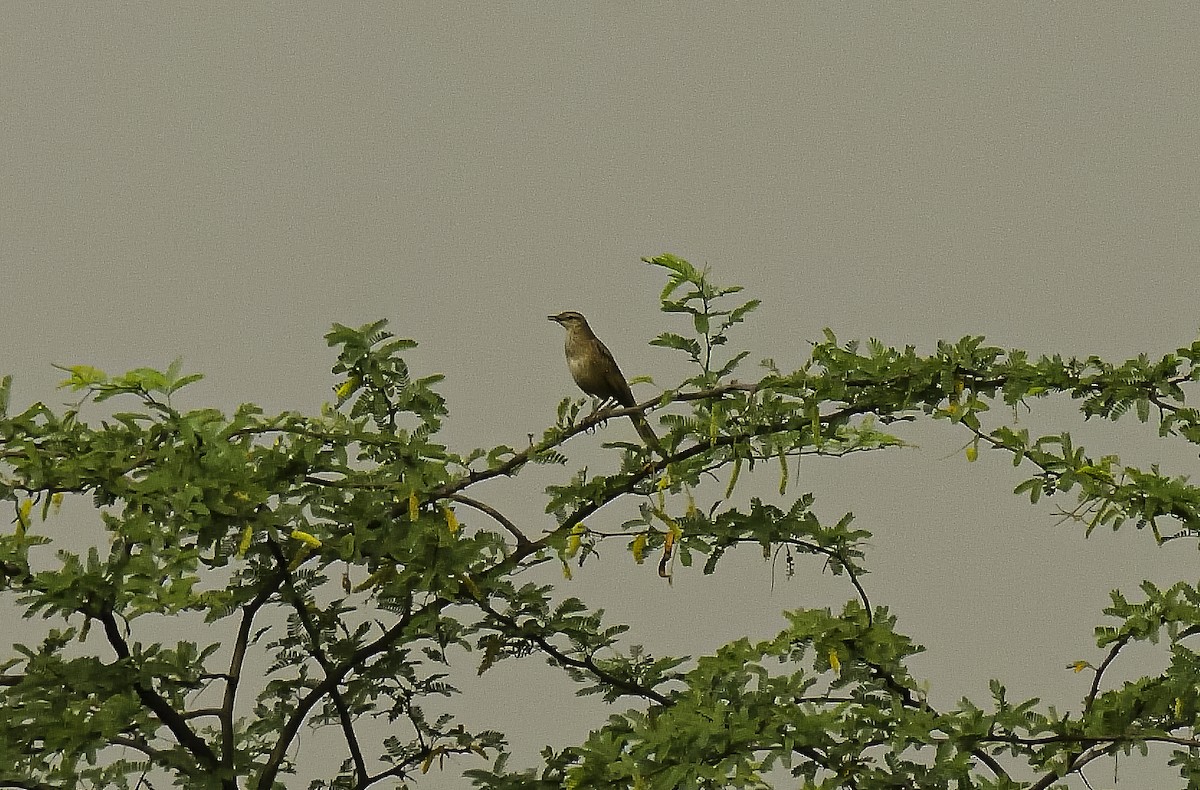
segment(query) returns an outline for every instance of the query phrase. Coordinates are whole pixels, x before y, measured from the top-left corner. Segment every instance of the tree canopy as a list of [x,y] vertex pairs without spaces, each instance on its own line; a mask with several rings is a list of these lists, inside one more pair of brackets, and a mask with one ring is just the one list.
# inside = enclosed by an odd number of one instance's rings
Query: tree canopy
[[[200,376],[145,368],[114,376],[85,365],[69,366],[64,386],[81,394],[78,404],[59,413],[38,402],[18,412],[10,405],[11,376],[0,387],[0,498],[12,505],[12,525],[0,538],[0,590],[5,608],[47,623],[42,640],[0,656],[0,787],[362,788],[420,784],[425,772],[454,768],[483,788],[760,787],[788,772],[812,788],[1050,788],[1104,756],[1166,744],[1186,787],[1200,786],[1200,658],[1191,645],[1200,628],[1200,591],[1189,581],[1113,594],[1094,635],[1097,660],[1072,667],[1093,677],[1087,695],[1070,711],[1009,697],[1001,681],[992,681],[990,697],[936,709],[909,662],[921,650],[864,581],[869,534],[847,514],[831,524],[816,517],[812,493],[789,494],[796,458],[874,452],[904,444],[888,427],[899,421],[941,421],[961,432],[968,463],[984,448],[1006,452],[1025,477],[1015,491],[1033,502],[1053,493],[1078,497],[1069,514],[1085,537],[1097,528],[1135,528],[1169,549],[1190,545],[1200,526],[1200,491],[1185,479],[1088,451],[1063,432],[1035,436],[1006,414],[1070,398],[1088,419],[1137,418],[1166,442],[1200,443],[1200,415],[1186,403],[1186,388],[1200,377],[1200,340],[1155,359],[1062,358],[991,347],[980,336],[939,343],[933,353],[825,337],[796,371],[764,360],[752,375],[735,332],[759,304],[675,256],[646,259],[667,274],[661,309],[689,323],[652,341],[687,357],[694,373],[645,403],[590,414],[584,399],[563,399],[554,424],[526,445],[455,451],[438,441],[448,413],[439,375],[415,375],[403,356],[416,342],[391,336],[382,320],[357,328],[335,325],[325,338],[337,353],[333,402],[314,415],[174,407],[173,395]],[[521,572],[548,563],[568,577],[607,543],[669,576],[673,563],[715,574],[724,555],[743,544],[794,557],[815,554],[847,587],[843,607],[788,610],[785,629],[766,641],[737,640],[697,659],[658,654],[622,640],[626,630],[556,585],[531,581]],[[537,768],[511,767],[505,732],[469,730],[438,703],[458,693],[448,678],[450,664],[467,662],[484,677],[500,661],[542,660],[615,707],[581,744],[547,747]],[[633,412],[659,423],[663,457],[635,443],[609,442],[613,470],[578,470],[545,489],[544,521],[522,524],[507,503],[479,493],[489,479],[517,477],[531,465],[566,465],[562,443]],[[1106,676],[1131,645],[1162,640],[1170,656],[1164,671],[1117,684]],[[336,734],[346,757],[339,770],[315,779],[296,740],[310,726]],[[96,512],[88,535],[56,533],[55,513],[66,495],[90,499]],[[739,479],[764,469],[778,469],[778,497],[739,497]],[[637,504],[619,525],[603,517],[621,500]],[[163,640],[172,624],[200,638]]]

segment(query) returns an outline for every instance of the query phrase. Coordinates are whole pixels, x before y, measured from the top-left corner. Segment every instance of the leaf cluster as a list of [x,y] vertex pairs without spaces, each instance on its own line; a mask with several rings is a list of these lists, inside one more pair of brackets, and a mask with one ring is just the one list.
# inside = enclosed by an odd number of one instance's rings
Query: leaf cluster
[[[890,426],[925,419],[962,434],[969,463],[982,447],[1006,453],[1028,474],[1015,489],[1031,500],[1074,493],[1079,503],[1066,513],[1088,535],[1098,525],[1147,527],[1159,544],[1174,549],[1199,534],[1200,492],[1184,476],[1121,463],[1118,453],[1089,451],[1064,431],[1033,436],[1016,415],[1050,397],[1074,401],[1085,419],[1154,421],[1159,440],[1200,444],[1197,415],[1185,398],[1200,374],[1200,341],[1157,359],[1041,358],[989,346],[978,336],[939,344],[930,355],[876,341],[842,343],[829,331],[796,371],[765,360],[750,382],[733,378],[751,351],[736,348],[736,331],[760,303],[674,255],[645,259],[668,276],[661,307],[687,324],[651,342],[686,355],[694,374],[645,403],[588,416],[568,398],[538,441],[455,452],[438,439],[448,413],[439,375],[415,376],[404,356],[416,342],[391,336],[384,321],[332,328],[334,400],[315,415],[178,406],[197,374],[141,368],[116,377],[82,364],[65,368],[81,402],[60,414],[39,402],[11,413],[11,377],[0,379],[0,500],[12,508],[11,528],[0,536],[0,594],[5,604],[49,623],[41,641],[18,645],[0,667],[0,786],[275,788],[311,770],[301,733],[313,727],[336,733],[345,760],[309,787],[348,788],[417,784],[428,771],[464,768],[477,787],[766,787],[781,770],[806,787],[1048,788],[1106,756],[1167,744],[1184,781],[1197,782],[1199,661],[1188,640],[1200,631],[1200,592],[1188,582],[1113,595],[1092,649],[1070,669],[1092,675],[1088,693],[1068,712],[1032,700],[1012,701],[998,679],[987,698],[937,710],[908,663],[920,651],[888,609],[868,597],[867,532],[847,513],[825,518],[812,492],[798,492],[797,458],[886,451],[906,445]],[[636,566],[655,556],[662,582],[695,566],[712,575],[739,545],[836,577],[848,590],[844,607],[796,607],[772,640],[736,640],[703,657],[661,655],[626,640],[628,627],[533,574],[540,566],[575,568],[598,561],[605,545],[622,547]],[[580,744],[546,748],[537,768],[513,769],[505,734],[452,715],[455,667],[470,666],[486,681],[498,663],[533,659],[558,669],[584,693],[622,707]],[[519,476],[527,464],[565,465],[565,444],[633,412],[659,422],[661,458],[632,443],[609,442],[611,465],[566,473],[544,490],[546,517],[526,522],[511,517],[486,483]],[[1170,666],[1117,685],[1109,672],[1138,643],[1163,644]],[[739,493],[747,475],[775,469],[779,501]],[[61,509],[82,518],[91,549],[64,539]],[[88,423],[87,402],[112,399],[123,410]]]

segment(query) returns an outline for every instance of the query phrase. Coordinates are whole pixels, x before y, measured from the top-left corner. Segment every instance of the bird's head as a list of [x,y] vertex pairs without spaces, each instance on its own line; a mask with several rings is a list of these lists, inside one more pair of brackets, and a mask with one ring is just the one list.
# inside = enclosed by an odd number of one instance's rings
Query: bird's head
[[555,315],[548,316],[548,320],[558,323],[569,331],[579,328],[586,328],[588,325],[584,316],[580,313],[573,311],[566,311]]

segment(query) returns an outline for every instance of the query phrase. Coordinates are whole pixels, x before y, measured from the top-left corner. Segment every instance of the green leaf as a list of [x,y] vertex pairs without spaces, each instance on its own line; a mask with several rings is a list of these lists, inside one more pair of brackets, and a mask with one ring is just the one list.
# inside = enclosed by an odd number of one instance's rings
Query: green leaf
[[59,388],[69,388],[75,391],[88,388],[107,382],[108,376],[102,371],[89,365],[78,365],[66,367],[55,365],[56,368],[69,372],[70,376],[59,383]]

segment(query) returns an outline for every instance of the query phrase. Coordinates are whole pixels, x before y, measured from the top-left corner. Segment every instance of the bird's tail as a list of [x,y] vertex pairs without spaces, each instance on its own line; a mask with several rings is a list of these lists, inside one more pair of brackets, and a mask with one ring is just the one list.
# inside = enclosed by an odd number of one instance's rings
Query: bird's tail
[[630,418],[639,435],[646,444],[649,447],[665,458],[666,456],[661,443],[646,419],[642,414],[629,414]]

